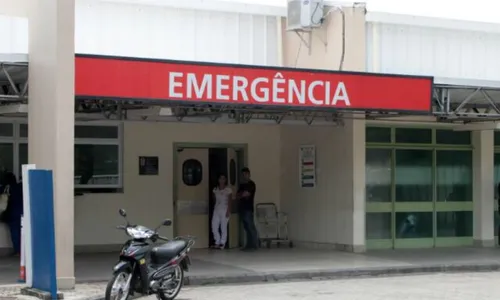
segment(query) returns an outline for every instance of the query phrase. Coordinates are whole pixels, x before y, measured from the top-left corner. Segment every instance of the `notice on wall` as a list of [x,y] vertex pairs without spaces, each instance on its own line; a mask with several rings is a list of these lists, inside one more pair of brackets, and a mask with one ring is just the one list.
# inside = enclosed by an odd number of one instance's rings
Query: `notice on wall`
[[140,156],[139,159],[139,175],[158,175],[159,173],[159,158],[156,156]]
[[315,145],[302,145],[299,149],[299,176],[300,186],[303,188],[314,188],[316,185],[316,168],[315,149]]

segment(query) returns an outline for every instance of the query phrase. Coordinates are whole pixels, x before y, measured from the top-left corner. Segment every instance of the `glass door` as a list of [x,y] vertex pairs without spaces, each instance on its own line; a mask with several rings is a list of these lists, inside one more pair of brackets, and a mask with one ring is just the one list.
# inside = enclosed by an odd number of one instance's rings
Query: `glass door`
[[395,201],[394,208],[395,214],[394,218],[395,224],[394,248],[429,248],[434,246],[433,233],[433,214],[434,210],[433,197],[433,153],[432,149],[394,149],[394,189]]
[[436,237],[435,241],[436,247],[442,247],[451,246],[453,247],[471,245],[473,244],[473,205],[472,201],[473,197],[472,150],[466,150],[448,149],[445,148],[436,150],[435,156],[436,166],[435,172],[436,176],[436,203],[435,207],[436,213]]
[[372,249],[382,249],[393,248],[393,204],[392,189],[393,149],[371,147],[366,149],[365,179],[366,185],[366,237],[367,248]]

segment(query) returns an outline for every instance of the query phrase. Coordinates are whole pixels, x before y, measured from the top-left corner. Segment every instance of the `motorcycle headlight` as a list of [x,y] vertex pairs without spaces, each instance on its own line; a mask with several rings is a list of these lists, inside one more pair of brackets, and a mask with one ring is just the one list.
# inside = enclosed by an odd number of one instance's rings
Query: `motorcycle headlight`
[[135,228],[130,227],[128,228],[127,229],[127,234],[133,238],[136,239],[146,239],[151,237],[153,235],[148,231],[146,231]]

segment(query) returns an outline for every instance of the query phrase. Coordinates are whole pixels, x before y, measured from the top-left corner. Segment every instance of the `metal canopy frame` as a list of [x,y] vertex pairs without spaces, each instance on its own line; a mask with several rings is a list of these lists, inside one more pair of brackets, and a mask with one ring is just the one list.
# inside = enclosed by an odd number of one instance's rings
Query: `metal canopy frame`
[[433,93],[433,113],[437,118],[438,121],[449,122],[458,122],[467,123],[471,122],[494,121],[500,120],[500,90],[486,87],[463,86],[435,85]]
[[19,102],[26,102],[28,98],[28,63],[4,62],[0,62],[0,103],[3,104],[6,102],[12,103]]
[[[319,123],[343,126],[343,119],[350,118],[383,119],[416,114],[409,112],[366,111],[337,110],[333,111],[286,107],[249,106],[200,103],[195,104],[187,102],[166,101],[160,102],[100,99],[84,99],[77,97],[75,104],[75,114],[99,114],[102,119],[119,120],[131,119],[131,115],[138,116],[139,120],[147,120],[152,115],[140,114],[154,108],[168,108],[170,116],[164,118],[172,118],[177,121],[183,121],[193,118],[206,118],[207,121],[216,122],[223,119],[227,122],[236,123],[246,123],[257,120],[262,120],[279,124],[285,121],[303,122],[308,125]],[[433,111],[429,115],[435,116],[438,122],[466,123],[488,121],[500,121],[500,89],[469,86],[435,85],[433,91]],[[0,62],[0,106],[17,103],[26,104],[28,100],[28,62]]]

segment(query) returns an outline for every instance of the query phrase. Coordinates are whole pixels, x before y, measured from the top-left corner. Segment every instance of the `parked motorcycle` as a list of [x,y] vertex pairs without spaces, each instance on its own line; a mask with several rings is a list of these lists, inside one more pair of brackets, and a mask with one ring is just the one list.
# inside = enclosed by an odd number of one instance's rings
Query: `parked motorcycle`
[[[113,267],[113,276],[107,285],[105,295],[105,300],[125,300],[136,293],[140,295],[150,295],[155,294],[159,300],[173,300],[181,290],[184,279],[184,272],[189,270],[190,261],[188,253],[194,244],[194,237],[178,237],[170,240],[159,235],[157,231],[161,226],[171,226],[172,221],[168,219],[164,220],[157,228],[152,229],[139,225],[131,225],[128,221],[126,211],[120,208],[119,213],[126,220],[126,225],[117,226],[118,229],[124,230],[130,238],[123,246],[120,253],[119,262]],[[158,241],[165,241],[160,245],[154,245]]]

